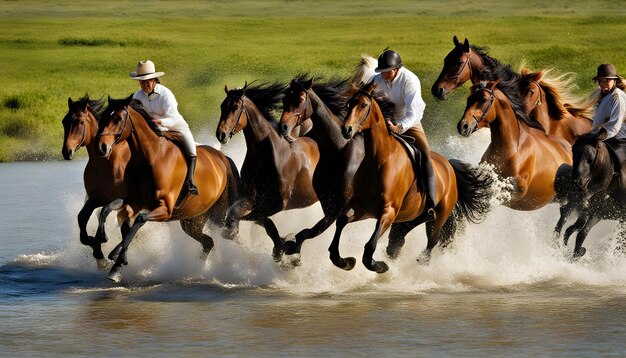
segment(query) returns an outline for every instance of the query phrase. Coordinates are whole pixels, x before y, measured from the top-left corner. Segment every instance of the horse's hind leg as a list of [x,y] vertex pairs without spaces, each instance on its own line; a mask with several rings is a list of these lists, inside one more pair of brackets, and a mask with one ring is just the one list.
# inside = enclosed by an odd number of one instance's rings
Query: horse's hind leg
[[569,239],[570,236],[576,231],[578,231],[582,229],[587,221],[587,214],[581,214],[575,223],[570,226],[566,229],[564,234],[563,239],[564,246],[567,246]]
[[182,230],[196,240],[201,243],[203,248],[201,258],[206,260],[206,258],[214,246],[214,242],[212,238],[208,235],[203,233],[203,229],[205,225],[208,218],[204,215],[201,215],[194,218],[181,220],[180,222]]
[[336,223],[336,230],[332,241],[330,247],[329,245],[330,259],[334,265],[344,270],[348,271],[354,268],[357,260],[353,257],[341,258],[339,251],[339,244],[342,231],[347,224],[349,223],[349,219],[347,215],[343,214],[337,218]]
[[425,221],[423,220],[413,220],[413,221],[397,223],[392,224],[390,229],[388,245],[386,251],[388,256],[392,259],[396,259],[405,243],[405,236],[413,229]]
[[570,215],[574,209],[574,205],[571,203],[567,203],[567,204],[562,206],[559,208],[560,212],[560,216],[558,221],[556,225],[555,226],[553,233],[556,240],[558,240],[559,237],[563,227],[567,219]]
[[586,253],[586,249],[582,245],[588,234],[591,229],[600,221],[600,217],[596,215],[590,215],[590,216],[583,228],[577,234],[573,257],[581,257]]

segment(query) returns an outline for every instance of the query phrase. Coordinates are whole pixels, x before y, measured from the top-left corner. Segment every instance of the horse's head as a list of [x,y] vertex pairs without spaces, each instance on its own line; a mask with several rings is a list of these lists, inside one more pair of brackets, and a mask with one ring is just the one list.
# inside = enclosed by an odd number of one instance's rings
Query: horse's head
[[350,90],[351,94],[347,104],[347,115],[343,122],[341,130],[344,138],[350,139],[357,133],[361,131],[372,127],[372,110],[376,109],[380,110],[374,98],[374,92],[376,85],[373,81],[363,86]]
[[453,41],[455,46],[444,59],[444,65],[437,80],[436,80],[431,89],[431,93],[436,99],[445,100],[447,94],[467,81],[471,79],[471,47],[466,37],[464,43],[460,43],[455,35]]
[[495,110],[490,110],[496,100],[494,92],[497,82],[493,81],[484,81],[475,86],[472,86],[470,95],[467,99],[467,103],[465,111],[461,119],[457,125],[457,129],[460,134],[467,137],[469,136],[478,129],[488,126],[496,117]]
[[224,90],[227,96],[220,105],[221,112],[219,121],[216,132],[216,136],[220,143],[225,144],[231,139],[234,134],[246,127],[248,119],[248,112],[245,105],[245,92],[248,84],[246,83],[243,88],[229,90],[225,84]]
[[100,156],[106,157],[111,153],[113,146],[126,140],[130,135],[133,129],[133,125],[130,116],[129,107],[133,97],[132,93],[130,96],[124,99],[112,99],[108,96],[108,106],[104,111],[99,121],[98,140],[97,150]]
[[279,126],[279,133],[287,139],[291,139],[291,133],[294,128],[300,126],[305,121],[310,118],[313,113],[313,108],[309,96],[309,90],[311,89],[313,82],[312,78],[304,82],[294,79],[291,81],[290,86],[286,89],[285,94],[282,100],[283,104],[283,112],[280,119]]
[[532,72],[524,68],[521,72],[521,75],[519,79],[519,92],[524,104],[524,110],[528,115],[544,103],[544,91],[539,82],[544,77],[544,71]]
[[578,190],[582,191],[583,206],[587,206],[590,198],[600,192],[606,190],[612,180],[614,168],[609,153],[602,139],[607,136],[605,132],[599,135],[591,134],[586,134],[579,137],[572,146],[573,161],[572,176],[573,181]]
[[73,101],[68,97],[68,111],[62,121],[64,129],[64,139],[62,153],[64,159],[71,160],[76,151],[82,146],[88,145],[93,137],[94,129],[96,129],[91,127],[96,125],[97,120],[91,107],[91,102],[97,105],[101,104],[101,101],[91,101],[87,95],[77,101]]

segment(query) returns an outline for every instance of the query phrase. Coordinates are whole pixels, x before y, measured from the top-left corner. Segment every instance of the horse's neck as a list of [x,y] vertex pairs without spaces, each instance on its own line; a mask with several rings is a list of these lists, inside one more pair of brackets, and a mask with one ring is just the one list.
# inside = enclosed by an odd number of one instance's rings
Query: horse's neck
[[161,139],[148,124],[141,114],[129,108],[130,116],[128,120],[127,126],[130,126],[131,133],[127,139],[130,151],[134,154],[130,157],[134,160],[146,161],[152,163],[158,160],[160,153],[171,151],[162,151],[163,146],[175,146],[175,144],[169,141]]
[[511,105],[502,93],[498,91],[494,94],[496,97],[491,109],[495,111],[496,120],[492,121],[489,125],[491,133],[491,140],[495,147],[506,150],[509,153],[517,151],[521,137],[521,128],[522,124],[517,117]]
[[317,142],[326,141],[330,143],[336,150],[340,150],[349,142],[341,134],[341,121],[315,93],[313,90],[309,91],[309,96],[313,110],[312,118],[314,122],[312,133],[314,135]]
[[[97,152],[97,145],[98,141],[96,140],[98,129],[98,122],[90,111],[88,117],[90,119],[86,123],[86,129],[85,136],[84,145],[88,153],[89,158],[92,159],[97,158],[101,158]],[[114,145],[113,150],[117,149]]]
[[274,143],[280,141],[278,135],[269,122],[252,102],[246,99],[244,102],[247,120],[247,124],[243,130],[248,149],[254,147],[268,139]]
[[482,72],[485,66],[481,56],[472,49],[470,49],[470,54],[471,58],[470,63],[470,69],[471,73],[470,75],[470,79],[473,85],[477,85],[482,81],[486,79]]
[[390,134],[379,108],[372,110],[369,121],[371,121],[370,128],[370,134],[369,145],[366,146],[370,154],[377,159],[379,163],[387,161],[391,152],[393,144],[396,140]]

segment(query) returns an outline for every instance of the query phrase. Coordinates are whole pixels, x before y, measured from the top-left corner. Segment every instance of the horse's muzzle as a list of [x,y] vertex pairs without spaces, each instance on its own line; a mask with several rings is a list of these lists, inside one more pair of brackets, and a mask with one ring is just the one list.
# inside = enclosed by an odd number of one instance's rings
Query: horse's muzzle
[[112,147],[110,147],[105,143],[101,143],[99,147],[98,145],[98,151],[97,149],[98,155],[100,155],[102,157],[108,157],[112,149]]
[[472,125],[470,124],[465,120],[460,120],[457,125],[457,132],[463,136],[468,137],[474,132],[476,128],[476,124]]
[[218,130],[216,133],[216,137],[221,144],[227,144],[230,138],[224,131]]
[[348,126],[350,127],[342,127],[341,131],[344,138],[346,139],[350,139],[353,137],[354,133],[352,126]]
[[438,100],[445,100],[447,95],[447,91],[442,87],[434,85],[433,85],[431,89],[431,92],[434,97]]
[[67,160],[73,160],[74,150],[70,149],[68,149],[64,147],[62,150],[62,154],[64,159]]

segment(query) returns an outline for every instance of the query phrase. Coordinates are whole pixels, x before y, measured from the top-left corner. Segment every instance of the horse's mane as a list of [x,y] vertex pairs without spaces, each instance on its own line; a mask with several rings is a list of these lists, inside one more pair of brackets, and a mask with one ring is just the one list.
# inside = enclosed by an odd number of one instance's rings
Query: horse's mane
[[164,132],[160,130],[158,126],[154,123],[151,116],[146,112],[141,103],[139,100],[133,99],[130,104],[130,107],[139,113],[143,118],[152,130],[159,136],[165,136],[167,132]]
[[253,82],[242,88],[232,89],[228,91],[228,95],[238,96],[242,96],[245,94],[255,105],[266,119],[272,124],[276,125],[277,121],[274,114],[281,102],[285,88],[285,85],[277,82],[271,83],[262,83],[256,84]]
[[309,79],[313,79],[312,89],[320,99],[330,110],[333,114],[342,119],[346,114],[346,102],[347,98],[342,94],[350,87],[349,79],[344,79],[334,76],[325,81],[323,81],[321,76],[314,76],[312,77],[305,73],[303,73],[296,76],[294,80],[297,84],[301,85]]
[[520,88],[524,88],[528,86],[533,82],[537,82],[541,87],[545,94],[545,102],[551,117],[557,119],[561,119],[569,114],[591,120],[594,108],[594,102],[590,100],[577,97],[572,94],[576,86],[574,82],[575,73],[565,73],[557,76],[551,74],[552,69],[546,69],[532,73],[528,68],[521,68]]
[[72,109],[83,109],[88,104],[91,109],[91,111],[95,118],[98,120],[106,107],[106,101],[104,98],[94,99],[90,99],[88,92],[82,97],[80,98],[72,104]]
[[499,79],[501,83],[517,82],[519,74],[513,70],[509,64],[505,65],[501,64],[498,60],[490,56],[489,55],[489,47],[482,47],[471,45],[472,50],[477,54],[478,54],[482,61],[484,66],[481,71],[481,78],[488,81],[495,81]]
[[[496,88],[500,90],[506,96],[514,111],[516,118],[531,127],[545,131],[542,125],[535,119],[527,114],[524,109],[524,102],[519,93],[517,83],[509,81],[509,82],[500,83],[496,85]],[[487,85],[487,81],[482,81],[475,86],[475,90],[488,89]]]

